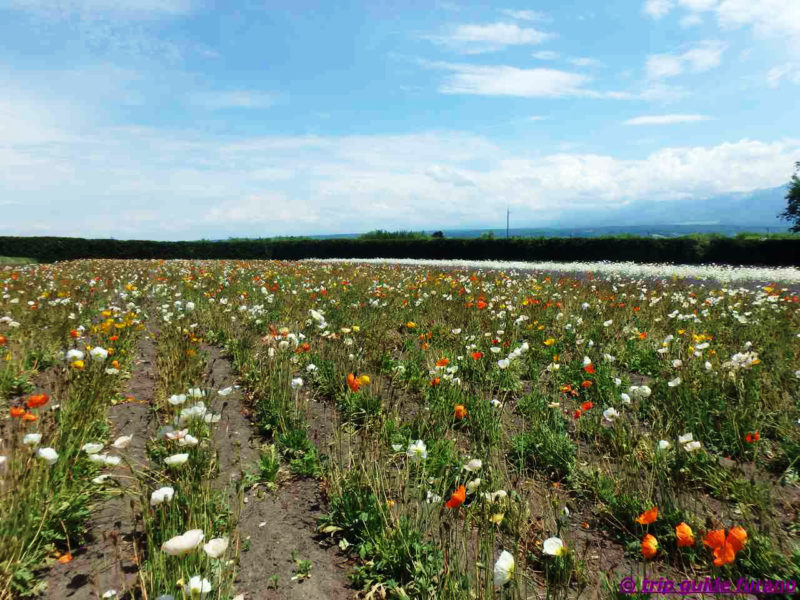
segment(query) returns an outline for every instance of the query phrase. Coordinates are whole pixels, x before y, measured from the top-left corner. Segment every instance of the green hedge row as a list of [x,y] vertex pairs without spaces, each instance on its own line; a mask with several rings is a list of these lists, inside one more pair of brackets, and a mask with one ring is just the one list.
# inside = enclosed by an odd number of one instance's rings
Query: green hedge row
[[665,239],[626,237],[588,238],[518,238],[494,240],[482,239],[440,239],[422,240],[294,239],[167,242],[46,237],[0,237],[0,256],[26,256],[42,262],[89,258],[148,259],[282,259],[293,260],[305,258],[381,258],[474,259],[539,261],[596,261],[600,260],[698,264],[707,263],[740,265],[791,266],[800,264],[800,238],[754,239],[685,237]]

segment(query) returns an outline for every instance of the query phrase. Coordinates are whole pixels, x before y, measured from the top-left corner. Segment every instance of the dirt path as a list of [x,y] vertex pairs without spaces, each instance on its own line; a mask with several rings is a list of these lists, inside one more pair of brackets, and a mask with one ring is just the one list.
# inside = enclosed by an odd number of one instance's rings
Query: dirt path
[[[260,500],[251,494],[241,518],[240,525],[243,545],[236,591],[245,592],[246,600],[287,599],[294,600],[349,599],[355,594],[347,585],[346,573],[347,565],[334,546],[328,546],[326,540],[315,537],[316,517],[322,513],[322,500],[318,482],[309,478],[287,483],[277,493]],[[292,581],[294,565],[292,553],[300,560],[311,561],[310,578],[303,581]],[[279,576],[277,588],[270,587],[271,576]]]
[[[239,574],[236,583],[236,592],[244,594],[246,600],[276,599],[311,600],[343,600],[353,597],[353,591],[347,587],[346,567],[336,548],[321,545],[315,533],[317,518],[323,511],[323,501],[318,482],[310,478],[284,483],[276,493],[264,496],[263,490],[246,492],[238,526],[241,538]],[[244,469],[258,470],[260,437],[255,426],[247,417],[242,390],[234,389],[229,395],[215,401],[214,411],[222,414],[216,436],[220,473],[214,485],[219,489],[238,479]],[[209,354],[208,378],[210,387],[216,390],[234,385],[235,377],[230,362],[217,347],[206,346],[202,348]],[[310,416],[315,439],[320,445],[329,438],[333,424],[331,415],[319,406]],[[311,577],[303,581],[291,581],[295,564],[292,559],[293,551],[298,559],[312,561]],[[280,577],[276,588],[269,582],[272,575]]]
[[[77,600],[99,599],[107,591],[114,588],[120,596],[137,585],[137,561],[133,551],[138,519],[133,516],[127,490],[136,483],[124,462],[113,471],[122,487],[122,495],[110,498],[96,507],[89,522],[88,543],[79,549],[73,549],[73,560],[67,564],[56,564],[49,573],[46,597],[55,600],[67,598]],[[156,347],[149,330],[139,340],[131,378],[126,385],[125,396],[131,399],[109,408],[109,419],[111,423],[111,441],[122,435],[133,435],[133,439],[124,453],[135,467],[147,463],[146,445],[150,434],[151,416],[150,403],[156,386]],[[111,454],[121,454],[113,450]]]
[[[214,488],[220,489],[239,479],[243,470],[257,469],[258,465],[260,440],[256,432],[256,428],[244,414],[241,389],[236,388],[227,396],[214,400],[213,411],[221,413],[221,419],[216,430],[215,441],[218,453],[219,467],[219,475],[213,483]],[[212,346],[202,346],[209,356],[208,362],[207,379],[212,389],[217,390],[233,386],[236,379],[229,360],[224,356],[219,348]]]

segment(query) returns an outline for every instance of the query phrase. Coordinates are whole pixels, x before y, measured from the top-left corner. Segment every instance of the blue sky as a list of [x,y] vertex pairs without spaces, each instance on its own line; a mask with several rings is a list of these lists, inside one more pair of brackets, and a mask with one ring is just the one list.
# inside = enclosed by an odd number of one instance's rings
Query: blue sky
[[517,227],[583,223],[593,215],[645,202],[668,202],[773,187],[787,182],[800,155],[800,2],[787,0],[635,0],[479,3],[415,0],[358,2],[162,0],[0,0],[0,234],[172,239],[357,232],[375,228],[396,229],[487,227],[502,225],[509,205]]

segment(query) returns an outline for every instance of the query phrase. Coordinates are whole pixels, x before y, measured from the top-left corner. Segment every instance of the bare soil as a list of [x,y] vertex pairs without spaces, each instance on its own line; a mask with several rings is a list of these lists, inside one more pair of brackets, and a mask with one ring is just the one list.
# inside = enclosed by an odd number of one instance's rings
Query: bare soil
[[[353,597],[355,592],[348,587],[345,574],[348,565],[328,539],[315,534],[316,519],[323,511],[323,500],[318,482],[309,479],[291,481],[272,495],[259,499],[255,493],[249,495],[239,525],[242,533],[240,567],[236,588],[238,592],[244,592],[247,600],[287,599],[298,600],[344,599]],[[293,551],[298,559],[311,561],[310,578],[299,582],[291,580],[296,566],[292,559]],[[277,588],[270,588],[270,579],[274,574],[279,577]]]

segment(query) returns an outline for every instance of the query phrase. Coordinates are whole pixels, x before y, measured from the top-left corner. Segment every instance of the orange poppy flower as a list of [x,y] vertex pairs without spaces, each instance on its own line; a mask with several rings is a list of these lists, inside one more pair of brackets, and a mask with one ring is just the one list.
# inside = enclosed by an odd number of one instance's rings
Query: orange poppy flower
[[747,532],[742,528],[738,526],[730,529],[726,538],[724,530],[713,530],[708,532],[704,541],[704,544],[713,550],[714,559],[713,564],[718,567],[728,564],[734,561],[737,552],[743,548],[747,540]]
[[120,367],[120,363],[118,362],[120,361],[114,360],[111,362],[111,366],[114,368],[119,369]]
[[347,384],[351,391],[356,392],[358,391],[361,385],[360,380],[355,377],[354,373],[349,373],[346,378]]
[[694,545],[694,538],[693,533],[691,529],[685,522],[681,522],[675,529],[677,540],[677,545],[680,547],[686,547]]
[[7,344],[7,339],[5,336],[1,335],[0,336],[0,346],[3,346]]
[[435,363],[437,367],[443,367],[447,366],[450,362],[448,358],[442,358],[438,360]]
[[758,432],[756,432],[758,431],[746,434],[745,439],[746,442],[751,444],[754,443],[758,442],[760,440],[760,436]]
[[455,405],[454,410],[454,415],[457,420],[461,420],[467,416],[467,411],[464,405]]
[[485,309],[488,306],[486,302],[482,300],[479,300],[476,305],[479,310]]
[[647,339],[648,335],[647,332],[641,332],[639,335],[639,339],[643,340]]
[[458,508],[465,501],[466,495],[466,489],[464,485],[460,485],[452,495],[445,505],[448,508]]
[[73,558],[70,552],[66,554],[62,555],[58,558],[58,562],[62,564],[66,564],[72,561]]
[[473,352],[472,355],[473,360],[477,361],[483,358],[483,353],[476,351],[477,352]]
[[116,341],[120,338],[119,337],[118,335],[113,335],[109,337],[110,342],[111,341]]
[[431,345],[427,342],[423,342],[421,345],[421,347],[423,350],[427,350],[430,346]]
[[38,408],[45,405],[49,400],[49,396],[46,394],[40,394],[36,395],[31,395],[26,403],[29,409]]
[[581,387],[587,389],[592,386],[592,382],[593,381],[585,380],[581,383]]
[[80,335],[78,331],[74,329],[70,331],[69,334],[71,338],[78,338]]
[[573,418],[576,420],[580,418],[582,413],[583,412],[579,409],[576,409],[573,413]]
[[593,363],[588,365],[584,367],[585,372],[589,374],[593,374],[596,373],[596,369]]
[[36,415],[29,412],[24,412],[26,413],[22,416],[22,420],[25,421],[29,422],[33,422],[38,420],[38,418]]
[[581,406],[582,411],[587,411],[593,408],[594,407],[593,402],[589,401],[585,401]]
[[24,408],[15,406],[10,408],[9,412],[11,417],[14,418],[19,418],[23,416],[26,412]]
[[657,506],[655,506],[648,510],[643,513],[636,519],[637,523],[644,525],[648,525],[652,523],[657,520],[658,516],[658,510]]
[[641,551],[643,556],[647,559],[652,559],[656,555],[658,548],[658,542],[656,538],[651,534],[646,534],[643,539],[641,545]]
[[433,387],[437,386],[440,384],[441,380],[439,377],[437,377],[430,380],[430,386]]
[[737,552],[743,549],[747,541],[748,536],[745,530],[741,526],[737,526],[730,529],[728,533],[727,541],[734,549]]

